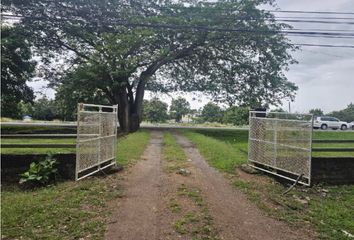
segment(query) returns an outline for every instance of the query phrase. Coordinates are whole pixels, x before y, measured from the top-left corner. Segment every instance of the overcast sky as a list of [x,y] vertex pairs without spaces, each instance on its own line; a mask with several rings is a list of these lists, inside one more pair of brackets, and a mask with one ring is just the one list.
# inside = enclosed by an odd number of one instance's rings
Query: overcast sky
[[[299,64],[291,66],[290,71],[285,74],[289,80],[297,84],[299,88],[295,101],[291,103],[291,111],[306,112],[310,109],[315,108],[320,108],[327,112],[345,108],[349,103],[354,102],[354,49],[344,48],[303,47],[293,55],[298,60]],[[348,12],[354,12],[354,0],[277,0],[278,7],[282,10],[325,11]],[[338,45],[354,45],[354,39],[341,39],[296,37],[290,37],[293,43],[335,44]],[[308,29],[340,30],[342,29],[354,31],[354,25],[344,24],[297,23],[291,23],[295,28]],[[301,14],[278,13],[276,16],[283,17],[287,17],[291,16],[296,17],[350,17],[354,18],[354,15],[335,15]],[[204,97],[189,94],[187,98],[191,102],[192,108],[198,108],[203,106],[208,100]],[[36,90],[52,98],[54,94],[53,90],[44,88],[45,83],[41,82],[33,82],[29,84]],[[163,100],[170,102],[171,97],[165,96]],[[288,103],[284,102],[284,109],[288,109]],[[354,20],[334,20],[341,21],[354,22]],[[178,95],[186,97],[186,94],[175,94],[174,97]],[[147,96],[152,96],[148,93]]]

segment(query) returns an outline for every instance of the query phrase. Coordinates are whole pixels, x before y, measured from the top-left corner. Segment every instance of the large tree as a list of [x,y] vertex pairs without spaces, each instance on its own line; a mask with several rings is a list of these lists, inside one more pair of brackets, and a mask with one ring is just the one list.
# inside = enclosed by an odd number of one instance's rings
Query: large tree
[[18,106],[20,101],[31,102],[34,97],[33,91],[26,83],[26,81],[30,80],[34,73],[35,69],[35,63],[31,60],[32,56],[28,42],[21,35],[20,30],[14,26],[6,26],[2,25],[1,28],[1,115],[7,117],[18,118],[20,114],[20,110]]
[[[101,1],[93,0],[58,0],[54,1],[40,0],[3,0],[4,9],[14,14],[22,16],[20,20],[24,30],[33,37],[32,42],[46,60],[63,53],[66,57],[67,65],[71,64],[69,70],[76,71],[78,67],[88,72],[85,81],[93,87],[102,91],[111,104],[119,104],[119,120],[121,129],[125,131],[136,131],[142,119],[142,105],[145,90],[166,91],[202,91],[221,101],[246,105],[275,104],[285,97],[292,98],[297,86],[287,81],[283,72],[293,60],[289,52],[295,48],[279,31],[287,25],[276,22],[270,12],[258,9],[261,4],[272,4],[274,0],[221,0],[214,2],[184,1],[110,0]],[[85,86],[77,85],[78,89]]]
[[143,119],[146,121],[157,123],[160,122],[166,122],[167,118],[168,120],[168,116],[167,112],[168,104],[162,101],[155,97],[150,100],[149,101],[145,100],[143,110]]
[[201,113],[201,117],[202,117],[204,121],[209,122],[217,122],[221,123],[222,121],[223,113],[221,108],[217,105],[215,103],[209,102],[203,108]]
[[170,109],[170,113],[171,117],[175,119],[176,122],[179,122],[183,119],[181,118],[189,113],[190,113],[190,106],[189,102],[185,99],[181,97],[174,99],[172,99]]
[[229,108],[224,112],[223,118],[223,122],[232,124],[236,126],[247,125],[249,122],[249,108],[245,107],[234,106]]

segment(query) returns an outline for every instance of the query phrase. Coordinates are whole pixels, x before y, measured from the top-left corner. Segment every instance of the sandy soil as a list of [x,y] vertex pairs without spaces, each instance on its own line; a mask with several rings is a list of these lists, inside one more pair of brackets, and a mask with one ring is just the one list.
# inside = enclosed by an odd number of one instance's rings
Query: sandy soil
[[[212,233],[213,239],[235,240],[240,239],[249,240],[264,240],[311,239],[305,232],[295,231],[284,223],[265,216],[246,197],[243,193],[234,188],[224,176],[216,170],[208,165],[193,144],[183,136],[174,134],[178,142],[183,148],[188,158],[188,169],[192,174],[188,176],[183,176],[165,171],[162,154],[163,140],[163,131],[151,131],[151,140],[140,161],[125,173],[124,187],[125,191],[124,197],[111,203],[113,210],[105,238],[109,239],[132,239],[136,240],[143,239],[196,239],[201,239],[206,236],[191,230],[207,226]],[[191,223],[183,225],[185,232],[178,231],[175,224],[188,213],[193,213],[198,219]],[[181,193],[181,186],[186,189],[193,189],[202,195],[202,203],[198,203]],[[174,205],[178,206],[178,211],[173,212],[170,207]]]

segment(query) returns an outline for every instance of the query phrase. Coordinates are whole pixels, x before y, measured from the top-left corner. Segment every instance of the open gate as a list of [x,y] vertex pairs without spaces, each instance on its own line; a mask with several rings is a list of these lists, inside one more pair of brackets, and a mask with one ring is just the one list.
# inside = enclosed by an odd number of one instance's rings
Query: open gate
[[250,111],[249,122],[250,129],[249,132],[249,141],[248,158],[250,166],[262,171],[273,174],[292,181],[298,180],[299,183],[306,185],[311,185],[311,168],[313,115],[307,114],[299,114],[281,113],[254,111]]
[[76,158],[76,164],[75,179],[79,180],[91,175],[116,163],[117,141],[117,105],[113,106],[86,104],[82,103],[78,104],[77,127]]

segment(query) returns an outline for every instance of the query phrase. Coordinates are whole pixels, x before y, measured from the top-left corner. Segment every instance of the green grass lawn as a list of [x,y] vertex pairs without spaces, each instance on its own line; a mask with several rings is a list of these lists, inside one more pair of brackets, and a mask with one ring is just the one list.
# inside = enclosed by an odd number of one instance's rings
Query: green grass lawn
[[[354,185],[328,186],[321,187],[315,186],[313,188],[297,187],[288,195],[282,196],[287,187],[271,178],[266,177],[262,177],[263,181],[256,181],[260,176],[251,177],[255,181],[245,179],[238,177],[235,171],[235,167],[247,162],[248,130],[216,130],[204,129],[202,130],[183,130],[183,132],[191,141],[195,143],[201,153],[206,159],[210,165],[222,171],[229,173],[234,174],[233,185],[246,193],[249,199],[268,214],[278,219],[286,221],[300,228],[305,225],[309,225],[317,231],[321,239],[341,240],[350,239],[344,232],[354,234]],[[354,132],[314,132],[314,139],[354,139]],[[309,205],[300,204],[296,199],[309,199]],[[338,146],[335,144],[321,144],[321,147],[329,146]],[[318,156],[328,156],[328,153],[318,153]],[[334,152],[334,156],[341,156],[343,155]],[[349,156],[354,155],[351,152]],[[343,145],[349,147],[348,144]]]
[[[107,202],[121,195],[120,178],[120,173],[114,175],[91,177],[78,182],[68,181],[59,183],[48,187],[31,190],[21,190],[18,186],[2,184],[1,207],[2,220],[1,224],[2,234],[2,239],[98,239],[102,239],[106,227],[109,210]],[[118,156],[117,161],[121,164],[128,165],[136,160],[143,152],[149,140],[149,133],[145,131],[139,131],[118,140]]]

